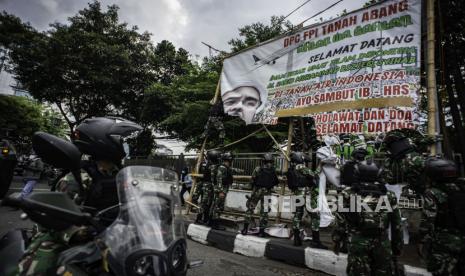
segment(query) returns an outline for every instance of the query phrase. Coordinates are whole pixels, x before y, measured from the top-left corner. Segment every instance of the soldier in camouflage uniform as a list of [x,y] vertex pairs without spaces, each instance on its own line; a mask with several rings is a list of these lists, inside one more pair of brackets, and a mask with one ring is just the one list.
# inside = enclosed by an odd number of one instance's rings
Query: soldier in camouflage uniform
[[248,199],[246,204],[247,208],[245,219],[244,227],[241,232],[244,236],[247,234],[249,225],[252,219],[253,213],[259,201],[260,201],[260,215],[259,232],[259,236],[264,237],[265,235],[264,229],[267,227],[268,219],[268,210],[264,209],[264,196],[270,196],[272,191],[273,187],[279,184],[279,182],[274,165],[274,159],[271,153],[266,153],[263,158],[263,164],[255,168],[252,174],[251,184],[252,186],[252,194]]
[[211,132],[216,130],[218,133],[219,141],[220,145],[224,145],[225,131],[223,123],[224,113],[223,105],[222,101],[217,101],[210,109],[208,120],[206,124],[205,123],[204,131],[201,136],[201,139],[204,139],[211,134]]
[[[422,154],[417,151],[414,145],[413,146],[403,130],[394,130],[387,133],[383,141],[383,149],[388,151],[388,158],[385,159],[383,173],[383,178],[387,183],[392,184],[400,183],[404,181],[408,182],[408,187],[412,189],[420,195],[424,192],[426,180],[425,178],[424,169],[425,161],[428,155],[426,152]],[[428,143],[429,139],[417,140],[417,144],[424,145],[418,149],[426,150],[424,146]]]
[[214,187],[214,183],[216,183],[216,174],[220,159],[220,152],[215,150],[207,151],[207,166],[204,171],[202,180],[200,210],[199,209],[196,221],[198,224],[201,220],[204,223],[208,223],[210,219],[211,207],[213,201]]
[[209,226],[215,229],[220,230],[225,230],[225,228],[219,226],[220,213],[224,210],[224,206],[227,193],[229,189],[233,182],[233,171],[231,167],[232,166],[233,156],[231,152],[225,152],[221,157],[223,163],[217,167],[216,172],[212,172],[212,178],[214,181],[214,192],[213,201],[210,212],[210,217]]
[[[380,172],[377,166],[370,161],[363,161],[355,165],[355,173],[358,181],[350,187],[345,188],[342,192],[344,207],[350,208],[351,197],[357,196],[361,199],[355,201],[362,204],[356,204],[359,210],[350,210],[346,212],[339,211],[336,215],[336,225],[332,237],[335,244],[334,252],[339,255],[339,249],[345,236],[349,233],[348,256],[348,263],[346,271],[348,275],[396,275],[396,270],[395,259],[393,255],[398,256],[401,252],[403,239],[401,228],[401,219],[400,212],[397,206],[397,201],[395,194],[387,190],[380,176]],[[389,225],[391,232],[391,242],[388,237],[388,229]],[[363,203],[366,203],[370,210],[363,208]],[[377,211],[376,206],[382,207]]]
[[203,187],[205,182],[210,181],[207,176],[208,164],[206,160],[200,164],[199,173],[203,175],[202,178],[198,178],[196,182],[195,189],[192,196],[192,203],[197,204],[198,204],[199,200],[202,196],[203,192]]
[[[304,165],[305,157],[302,152],[292,152],[290,157],[291,165],[287,173],[288,186],[294,197],[299,198],[305,202],[307,195],[310,195],[310,206],[313,210],[310,214],[312,227],[312,246],[320,248],[325,248],[325,246],[321,243],[319,235],[319,214],[317,209],[318,207],[318,197],[319,191],[314,179],[317,174]],[[297,246],[303,245],[300,234],[302,218],[304,214],[305,203],[304,205],[296,207],[292,223],[294,241],[294,245]]]
[[[80,174],[75,175],[79,178],[79,182],[71,172],[58,181],[56,189],[61,192],[66,192],[76,203],[101,210],[119,204],[115,178],[122,160],[125,156],[122,139],[115,139],[117,133],[120,138],[142,128],[134,123],[120,119],[102,117],[86,119],[76,129],[75,138],[73,142],[81,152],[90,156],[91,160],[82,161]],[[19,263],[19,275],[56,275],[56,261],[60,252],[70,246],[83,243],[91,240],[91,236],[85,227],[73,226],[61,231],[55,231],[38,227],[39,231],[32,237],[26,253]],[[115,208],[116,216],[119,211]]]
[[420,226],[420,233],[422,237],[420,249],[421,254],[426,258],[427,269],[434,275],[465,275],[465,183],[464,179],[457,180],[457,172],[456,165],[452,161],[431,157],[426,161],[425,170],[431,187],[426,190],[424,194],[424,201]]

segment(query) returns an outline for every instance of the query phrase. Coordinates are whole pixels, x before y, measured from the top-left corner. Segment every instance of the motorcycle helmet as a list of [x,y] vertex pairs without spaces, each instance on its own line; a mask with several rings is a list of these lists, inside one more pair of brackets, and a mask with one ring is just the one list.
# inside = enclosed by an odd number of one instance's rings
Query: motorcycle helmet
[[410,143],[409,139],[405,136],[405,134],[398,130],[394,130],[387,133],[387,134],[383,141],[384,144],[386,148],[390,153],[392,158],[397,159],[401,159],[405,157],[405,155],[414,150],[414,148]]
[[207,160],[213,163],[213,164],[217,164],[219,161],[221,155],[220,151],[216,150],[209,150],[207,153]]
[[142,130],[142,127],[135,123],[128,120],[112,117],[93,117],[85,120],[76,127],[73,143],[77,146],[82,153],[90,155],[96,160],[110,160],[115,162],[119,162],[124,158],[126,154],[123,147],[123,138],[136,131]]
[[359,161],[363,161],[368,154],[368,151],[366,149],[362,148],[356,148],[351,154],[352,158],[355,160]]
[[228,160],[226,161],[232,161],[234,158],[233,154],[230,152],[226,152],[222,154],[221,157],[222,160],[224,161]]
[[297,164],[303,164],[304,162],[304,154],[301,152],[292,152],[290,158],[291,162]]
[[432,180],[439,183],[449,182],[453,182],[458,178],[458,174],[456,165],[453,161],[435,157],[427,159],[425,166],[425,170],[428,177]]

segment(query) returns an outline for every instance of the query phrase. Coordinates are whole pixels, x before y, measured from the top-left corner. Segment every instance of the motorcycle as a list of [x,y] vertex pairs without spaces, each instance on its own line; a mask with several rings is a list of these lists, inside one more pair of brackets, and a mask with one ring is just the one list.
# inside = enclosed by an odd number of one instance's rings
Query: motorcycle
[[[24,198],[15,193],[3,200],[2,205],[20,207],[28,217],[39,226],[33,231],[19,230],[11,231],[0,240],[0,275],[28,274],[31,270],[38,249],[46,245],[50,263],[46,263],[43,274],[68,275],[186,275],[187,269],[201,265],[201,261],[188,263],[187,259],[185,226],[181,216],[180,202],[177,193],[177,176],[175,172],[157,167],[141,166],[130,166],[120,170],[116,177],[116,181],[119,204],[95,213],[89,213],[85,206],[79,206],[64,193],[54,192],[35,192]],[[52,165],[73,172],[76,176],[79,170],[80,154],[72,143],[47,134],[36,138],[36,144],[40,145],[37,152],[42,159]],[[109,223],[107,215],[117,210],[118,216]]]

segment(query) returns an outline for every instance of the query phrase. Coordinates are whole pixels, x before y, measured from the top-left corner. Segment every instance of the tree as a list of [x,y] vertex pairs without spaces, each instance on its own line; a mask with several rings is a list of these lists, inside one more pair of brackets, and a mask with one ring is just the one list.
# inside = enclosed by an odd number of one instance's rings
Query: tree
[[259,43],[271,39],[284,33],[290,30],[294,27],[290,21],[284,21],[285,16],[272,16],[270,20],[270,24],[266,25],[260,22],[255,23],[239,28],[239,34],[240,38],[236,38],[232,39],[228,42],[232,47],[232,52],[237,52],[246,48],[257,45]]
[[10,71],[31,94],[39,100],[56,104],[67,122],[71,131],[75,125],[92,116],[115,115],[124,116],[135,120],[138,116],[137,108],[143,100],[145,88],[155,80],[153,49],[148,33],[139,34],[136,27],[129,28],[126,23],[119,23],[118,6],[109,6],[106,12],[102,10],[100,3],[96,1],[70,18],[68,25],[56,23],[52,24],[50,30],[44,33],[40,33],[14,16],[3,13],[0,19],[2,29],[9,30],[9,34],[1,37],[2,46],[9,49],[11,67]]
[[64,129],[66,129],[64,121],[60,114],[54,111],[50,108],[42,105],[33,100],[24,97],[20,97],[4,95],[0,95],[0,110],[2,110],[2,116],[0,116],[0,129],[4,129],[8,130],[10,137],[15,140],[15,144],[19,147],[26,144],[29,149],[32,135],[37,131],[44,131],[59,136],[64,137],[65,133]]

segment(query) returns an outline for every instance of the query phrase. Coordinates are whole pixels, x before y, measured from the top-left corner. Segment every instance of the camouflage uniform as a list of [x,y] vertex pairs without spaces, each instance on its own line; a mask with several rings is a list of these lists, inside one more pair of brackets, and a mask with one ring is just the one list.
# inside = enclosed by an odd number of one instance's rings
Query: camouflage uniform
[[[348,263],[346,271],[348,275],[395,275],[395,264],[393,255],[399,255],[402,248],[403,238],[401,228],[401,219],[400,212],[397,206],[397,200],[394,193],[387,191],[385,195],[383,206],[388,202],[392,209],[392,213],[382,208],[379,212],[374,212],[375,208],[378,203],[378,198],[374,197],[370,200],[366,197],[361,200],[368,200],[367,205],[374,211],[372,212],[366,212],[363,208],[361,212],[349,212],[345,213],[341,212],[335,214],[336,218],[336,223],[332,238],[337,247],[346,238],[348,233],[349,238],[348,251]],[[356,195],[352,187],[348,187],[342,191],[345,207],[350,207],[350,197]],[[392,240],[389,241],[387,228],[391,225]]]
[[[278,179],[275,173],[275,183],[268,183],[271,184],[267,187],[263,187],[256,184],[259,180],[261,172],[262,166],[257,166],[252,173],[252,177],[251,181],[253,190],[251,195],[248,199],[246,204],[247,208],[245,219],[245,223],[249,224],[251,222],[253,213],[259,201],[260,201],[260,217],[259,228],[266,228],[268,221],[268,212],[264,208],[264,196],[270,196],[272,192],[272,187],[278,184]],[[263,167],[274,171],[274,167],[272,163],[264,163]]]
[[[72,173],[68,173],[57,182],[56,191],[63,192],[67,193],[70,198],[74,200],[77,204],[81,203],[83,199],[80,195],[81,191],[79,185],[77,181]],[[84,194],[90,187],[92,183],[92,180],[89,174],[83,170],[81,170],[81,174],[82,186]]]
[[209,113],[209,116],[204,128],[204,131],[201,136],[202,139],[205,139],[211,132],[216,130],[218,133],[220,144],[223,144],[224,142],[225,135],[225,131],[223,123],[224,114],[223,105],[221,101],[219,101],[212,106]]
[[317,211],[318,206],[319,194],[319,187],[315,185],[313,185],[309,188],[310,200],[310,206],[313,210],[314,211],[310,212],[311,224],[311,228],[312,232],[315,231],[319,231],[320,223],[320,214],[318,210]]
[[[213,179],[216,175],[216,172],[218,165],[212,164],[208,167],[209,172],[206,178],[202,179],[200,208],[199,213],[204,213],[205,217],[209,217],[210,215],[210,210],[213,200],[214,188],[214,184],[213,184],[215,180]],[[205,222],[208,218],[204,218]]]
[[[465,184],[459,183],[445,183],[440,187],[436,187],[433,183],[433,188],[428,189],[425,193],[420,226],[420,233],[422,236],[422,244],[426,252],[423,252],[426,258],[427,269],[434,275],[464,275],[465,271],[465,233],[452,225],[447,220],[451,218],[451,208],[448,204],[449,196],[465,193]],[[460,202],[455,203],[460,204]]]
[[79,227],[73,226],[63,231],[54,231],[46,229],[42,229],[33,236],[22,259],[19,261],[17,270],[14,275],[56,275],[57,261],[60,253],[64,250],[69,248],[69,244],[73,244],[90,241],[91,237],[85,227]]
[[[210,218],[213,220],[218,220],[220,216],[220,213],[224,210],[224,206],[227,193],[228,192],[233,179],[232,176],[232,170],[229,166],[223,165],[219,165],[216,171],[216,174],[212,174],[212,178],[216,179],[214,186],[213,199],[212,205],[210,210],[211,214]],[[223,193],[224,197],[219,196]]]
[[387,183],[392,184],[407,182],[410,188],[418,192],[424,191],[425,181],[426,183],[426,177],[424,173],[424,167],[427,156],[418,154],[417,152],[413,152],[406,155],[404,159],[399,160],[399,159],[386,158],[384,162],[383,177]]
[[201,180],[196,182],[195,189],[192,196],[192,203],[197,204],[198,204],[198,200],[203,196],[204,185],[205,181],[204,179]]
[[[312,181],[316,174],[311,169],[306,167],[303,165],[298,165],[294,168],[297,172],[308,178],[308,183],[306,187],[300,187],[291,189],[294,196],[302,197],[305,201],[307,195],[311,195],[310,201],[310,205],[312,209],[316,209],[318,202],[318,196],[319,190]],[[302,206],[297,207],[292,221],[292,225],[293,229],[301,229],[301,223],[304,212],[305,204]],[[318,231],[319,227],[320,216],[318,212],[311,212],[310,215],[311,217],[312,231]]]

